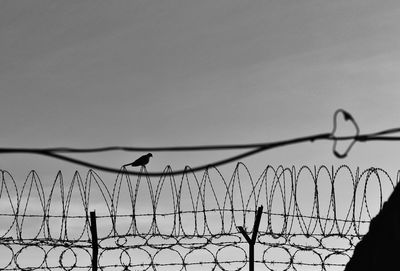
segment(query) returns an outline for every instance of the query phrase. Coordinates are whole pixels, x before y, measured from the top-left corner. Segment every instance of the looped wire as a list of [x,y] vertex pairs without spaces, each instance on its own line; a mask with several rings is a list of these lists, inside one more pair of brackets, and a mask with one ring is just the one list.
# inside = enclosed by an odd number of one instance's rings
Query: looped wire
[[[105,182],[94,170],[89,170],[84,179],[77,171],[71,182],[65,182],[62,173],[58,173],[48,192],[44,189],[42,181],[36,172],[31,172],[24,182],[16,181],[8,171],[1,171],[0,188],[0,201],[2,208],[0,212],[0,269],[5,270],[30,270],[35,269],[58,270],[91,270],[91,236],[88,217],[91,210],[97,210],[99,249],[99,267],[103,270],[195,270],[245,270],[248,259],[247,242],[236,228],[241,226],[248,231],[253,227],[256,206],[264,206],[255,248],[259,253],[255,260],[256,266],[273,270],[300,270],[308,266],[324,270],[345,265],[351,256],[355,246],[367,231],[370,220],[382,208],[383,202],[396,184],[385,170],[379,168],[351,169],[345,165],[338,167],[267,167],[258,178],[254,179],[245,165],[238,163],[231,177],[226,179],[217,168],[209,168],[199,178],[187,167],[186,173],[178,177],[170,176],[171,167],[165,169],[166,175],[158,179],[144,174],[133,178],[122,170],[113,183]],[[19,189],[17,183],[23,183]]]

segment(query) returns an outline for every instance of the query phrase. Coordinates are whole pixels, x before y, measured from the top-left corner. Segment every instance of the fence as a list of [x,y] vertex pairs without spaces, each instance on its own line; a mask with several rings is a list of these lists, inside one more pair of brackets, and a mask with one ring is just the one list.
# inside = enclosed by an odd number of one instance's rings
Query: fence
[[341,270],[350,258],[357,243],[367,231],[370,219],[378,213],[384,201],[398,181],[398,176],[394,181],[384,169],[372,168],[364,170],[352,169],[347,166],[334,167],[267,167],[258,178],[254,179],[244,164],[238,163],[231,177],[227,180],[217,168],[209,168],[198,176],[187,167],[182,175],[172,176],[170,167],[164,168],[165,175],[155,179],[146,175],[130,176],[122,169],[113,183],[104,181],[95,171],[89,170],[84,179],[77,171],[67,185],[61,172],[46,187],[35,171],[31,171],[23,182],[16,182],[10,172],[1,170],[0,205],[0,269],[8,270],[90,270],[92,265],[92,235],[90,229],[90,212],[96,210],[98,238],[98,265],[100,270],[247,270],[249,257],[248,243],[242,231],[251,235],[257,208],[263,206],[261,220],[254,246],[254,263],[257,270]]

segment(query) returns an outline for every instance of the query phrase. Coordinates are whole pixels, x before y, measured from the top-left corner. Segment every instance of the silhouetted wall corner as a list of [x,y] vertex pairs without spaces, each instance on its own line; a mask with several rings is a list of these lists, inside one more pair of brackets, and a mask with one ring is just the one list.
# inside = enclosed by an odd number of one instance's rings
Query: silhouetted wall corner
[[382,209],[376,217],[371,220],[369,231],[360,242],[356,246],[352,257],[346,266],[345,271],[372,270],[400,270],[400,186],[398,183],[387,202],[385,202]]

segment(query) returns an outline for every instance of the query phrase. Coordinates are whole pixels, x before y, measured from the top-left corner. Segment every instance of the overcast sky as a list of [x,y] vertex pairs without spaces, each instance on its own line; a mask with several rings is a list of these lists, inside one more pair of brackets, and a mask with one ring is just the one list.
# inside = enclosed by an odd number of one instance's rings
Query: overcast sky
[[[343,108],[350,112],[359,123],[362,132],[371,132],[381,129],[398,126],[400,87],[400,5],[398,1],[355,0],[335,1],[306,0],[296,1],[281,0],[277,1],[174,1],[22,1],[2,0],[0,4],[0,145],[4,147],[93,147],[113,145],[142,146],[185,145],[265,142],[331,131],[332,115],[336,109]],[[396,168],[398,148],[395,143],[356,144],[348,159],[338,161],[332,154],[330,142],[317,142],[272,151],[246,160],[260,169],[267,164],[302,164],[345,163]],[[228,156],[221,153],[202,155],[158,153],[154,155],[148,170],[160,171],[169,163],[178,169],[187,164],[194,166]],[[1,168],[25,170],[47,168],[54,172],[65,164],[31,156],[1,155]],[[118,167],[142,154],[111,153],[91,158],[109,166]]]
[[[352,114],[364,133],[400,126],[400,2],[396,0],[337,0],[333,1],[311,0],[196,0],[131,0],[127,1],[49,0],[0,0],[0,147],[98,147],[114,145],[145,147],[267,142],[332,131],[332,116],[336,109],[343,108]],[[399,165],[400,143],[357,143],[346,159],[338,160],[332,153],[332,142],[319,141],[277,149],[245,159],[254,178],[258,178],[267,165],[301,166],[349,164],[353,168],[375,166],[385,168],[394,178]],[[62,168],[67,187],[75,169],[86,170],[64,162],[32,155],[0,154],[0,169],[10,170],[20,188],[29,170],[37,169],[47,192],[58,170]],[[148,171],[162,171],[167,164],[181,170],[187,163],[192,167],[232,155],[226,152],[195,153],[154,153]],[[143,154],[114,152],[77,157],[117,168]],[[301,189],[303,197],[312,207],[314,189],[311,178]],[[352,196],[352,184],[349,178],[335,193]],[[78,192],[70,207],[80,214],[83,206]],[[38,196],[33,195],[29,208],[41,212]],[[236,164],[230,164],[224,169],[228,180]],[[106,183],[111,186],[114,177],[107,176]],[[332,187],[328,184],[319,186],[327,191]],[[108,212],[106,208],[97,206],[99,212]],[[345,217],[347,209],[337,207]],[[337,205],[343,204],[343,197],[338,197]],[[331,199],[328,191],[324,199]],[[163,201],[160,206],[168,208]]]

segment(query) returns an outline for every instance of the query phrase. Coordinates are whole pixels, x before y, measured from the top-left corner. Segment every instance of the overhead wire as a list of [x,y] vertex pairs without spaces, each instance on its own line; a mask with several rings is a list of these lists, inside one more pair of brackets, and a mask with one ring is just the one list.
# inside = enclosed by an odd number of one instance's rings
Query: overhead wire
[[[364,134],[360,134],[360,130],[358,124],[349,112],[339,109],[334,112],[333,119],[333,128],[331,132],[317,134],[278,141],[270,142],[246,144],[208,145],[188,146],[135,147],[123,146],[113,146],[94,148],[70,148],[66,147],[44,148],[0,148],[0,154],[9,153],[18,153],[35,154],[49,157],[61,160],[78,165],[88,167],[106,172],[115,173],[120,173],[122,168],[125,174],[132,175],[162,176],[169,175],[179,175],[188,172],[186,168],[181,170],[166,172],[149,171],[145,170],[135,171],[127,170],[124,166],[120,168],[109,167],[64,155],[70,153],[75,154],[108,152],[113,151],[136,152],[176,152],[199,151],[222,150],[240,150],[244,149],[248,150],[239,154],[231,156],[227,158],[191,168],[191,172],[201,171],[208,168],[219,166],[236,161],[254,155],[258,153],[276,148],[307,142],[314,142],[318,140],[324,140],[333,141],[332,152],[338,158],[345,158],[348,154],[356,142],[379,141],[400,141],[400,136],[387,136],[400,132],[400,127],[388,129],[372,133]],[[337,122],[339,113],[343,115],[345,121],[350,121],[356,130],[352,136],[335,136],[338,124]],[[337,152],[337,142],[351,139],[351,141],[346,150],[341,153]]]

